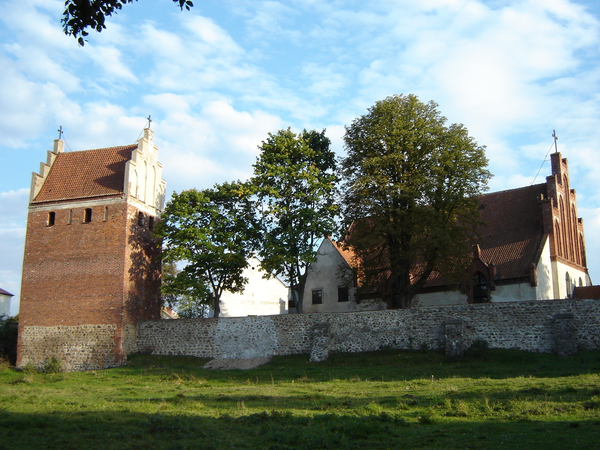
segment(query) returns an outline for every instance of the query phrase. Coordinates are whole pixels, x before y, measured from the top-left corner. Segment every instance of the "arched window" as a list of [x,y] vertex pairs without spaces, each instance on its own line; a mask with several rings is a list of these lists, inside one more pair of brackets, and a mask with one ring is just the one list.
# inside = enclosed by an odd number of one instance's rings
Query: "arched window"
[[558,256],[563,256],[561,227],[557,219],[555,222],[555,239],[556,247],[555,251]]
[[473,278],[472,295],[472,299],[473,303],[483,303],[488,302],[488,286],[487,281],[484,275],[480,272],[476,272]]
[[571,297],[572,293],[572,286],[570,274],[567,272],[565,276],[566,280],[566,297],[569,298]]
[[560,197],[559,204],[560,219],[561,221],[562,235],[561,233],[563,255],[562,256],[568,259],[570,255],[569,254],[569,246],[567,238],[568,232],[568,227],[565,215],[565,208],[564,203],[562,197]]

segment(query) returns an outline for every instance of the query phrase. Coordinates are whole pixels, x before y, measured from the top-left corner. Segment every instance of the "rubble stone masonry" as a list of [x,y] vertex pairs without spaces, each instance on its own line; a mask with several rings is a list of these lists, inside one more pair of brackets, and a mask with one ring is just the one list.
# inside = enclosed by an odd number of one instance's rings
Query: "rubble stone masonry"
[[[454,329],[453,339],[452,348],[467,348],[477,340],[483,340],[492,348],[518,349],[535,352],[562,352],[566,335],[557,323],[567,317],[571,346],[581,349],[600,349],[600,300],[550,300],[543,301],[515,302],[416,308],[397,310],[337,313],[303,314],[272,316],[207,319],[184,319],[139,322],[137,329],[137,351],[163,355],[190,355],[207,358],[249,358],[314,353],[313,347],[318,345],[320,354],[324,352],[321,330],[327,329],[327,352],[358,352],[379,350],[384,348],[405,349],[429,349],[444,350],[446,346],[446,324],[451,323]],[[461,335],[455,335],[458,328]]]

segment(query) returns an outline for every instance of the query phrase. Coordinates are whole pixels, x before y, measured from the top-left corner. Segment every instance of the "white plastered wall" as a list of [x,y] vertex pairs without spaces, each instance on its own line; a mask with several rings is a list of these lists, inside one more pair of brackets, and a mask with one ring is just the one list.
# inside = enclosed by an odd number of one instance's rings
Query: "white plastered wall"
[[144,131],[143,137],[139,139],[137,150],[133,151],[131,160],[126,163],[125,178],[125,193],[129,196],[134,198],[138,201],[155,210],[153,215],[157,215],[164,207],[166,187],[166,182],[162,178],[162,166],[158,159],[158,149],[153,142],[153,131],[147,128]]
[[288,314],[288,289],[277,277],[264,278],[264,272],[260,267],[260,262],[256,259],[252,257],[249,261],[249,267],[245,269],[243,276],[249,280],[242,293],[236,293],[224,292],[221,298],[221,317],[240,317],[252,315],[265,315]]

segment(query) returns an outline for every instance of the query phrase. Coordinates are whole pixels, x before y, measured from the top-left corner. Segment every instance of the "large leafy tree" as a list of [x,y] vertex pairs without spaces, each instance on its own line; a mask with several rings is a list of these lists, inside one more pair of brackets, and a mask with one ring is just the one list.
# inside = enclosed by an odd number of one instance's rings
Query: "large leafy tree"
[[[92,29],[99,32],[106,28],[105,22],[107,17],[115,13],[128,3],[132,3],[135,0],[65,0],[63,15],[61,20],[65,34],[71,35],[77,39],[79,44],[83,46],[85,42],[84,38],[88,35],[87,29]],[[193,5],[192,0],[172,0],[182,9],[190,10]]]
[[381,289],[392,307],[409,307],[414,297],[433,273],[443,276],[448,282],[459,281],[470,261],[472,248],[478,223],[478,204],[476,196],[484,190],[491,175],[488,170],[484,147],[478,145],[462,124],[446,125],[446,118],[439,113],[435,102],[423,103],[414,95],[395,95],[378,102],[348,127],[344,137],[347,156],[342,162],[343,185],[342,198],[344,222],[347,228],[345,243],[355,251],[359,278],[366,289]]
[[171,274],[167,273],[163,282],[163,294],[185,299],[186,303],[195,302],[196,310],[199,305],[207,305],[213,309],[215,318],[219,316],[221,295],[224,291],[241,292],[247,280],[243,276],[243,271],[247,266],[247,260],[252,252],[252,210],[250,201],[244,194],[245,188],[239,183],[224,183],[213,188],[200,191],[193,189],[174,194],[166,206],[155,233],[163,240],[162,258],[167,264],[177,262],[183,266],[180,271],[175,271]]
[[254,175],[251,181],[258,201],[258,213],[261,226],[261,235],[259,255],[262,261],[262,268],[268,272],[281,276],[291,287],[298,313],[302,311],[302,300],[304,292],[307,265],[315,259],[316,243],[325,236],[332,234],[336,227],[336,219],[338,208],[334,201],[337,180],[335,154],[330,149],[330,141],[325,135],[325,130],[318,132],[314,130],[295,134],[289,128],[270,135],[259,147],[261,152],[254,166]]

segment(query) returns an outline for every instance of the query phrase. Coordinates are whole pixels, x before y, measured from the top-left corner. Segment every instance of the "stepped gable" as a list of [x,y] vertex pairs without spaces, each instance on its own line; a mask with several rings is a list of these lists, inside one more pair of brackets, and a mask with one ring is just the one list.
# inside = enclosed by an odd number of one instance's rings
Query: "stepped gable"
[[544,237],[540,199],[542,195],[546,196],[547,187],[544,183],[526,187],[492,193],[480,196],[480,217],[484,224],[480,230],[482,238],[479,244],[481,249],[481,258],[486,264],[494,263],[498,279],[508,279],[529,277],[532,262],[537,260]]
[[71,152],[62,152],[57,155],[52,165],[45,181],[39,192],[31,203],[36,204],[59,201],[104,197],[118,196],[124,194],[125,166],[127,161],[131,159],[132,151],[137,148],[137,144],[131,145]]

